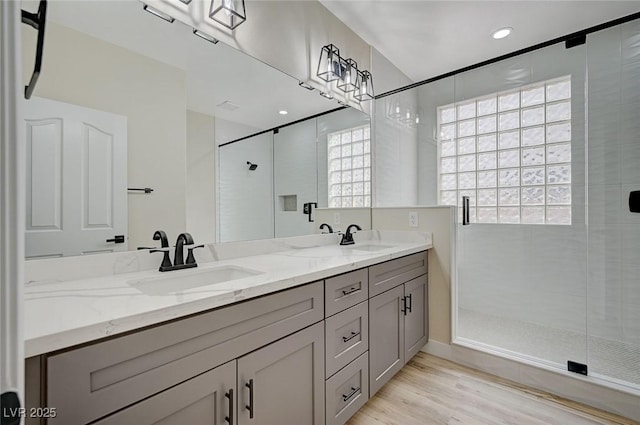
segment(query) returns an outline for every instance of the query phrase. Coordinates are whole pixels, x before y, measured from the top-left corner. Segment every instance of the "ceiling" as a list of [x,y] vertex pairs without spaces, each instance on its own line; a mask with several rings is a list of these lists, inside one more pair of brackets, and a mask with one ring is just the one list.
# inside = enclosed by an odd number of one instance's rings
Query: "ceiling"
[[[517,0],[495,1],[472,1],[336,0],[320,0],[323,5],[368,43],[373,46],[414,82],[420,81],[581,30],[640,11],[640,1],[521,1]],[[492,32],[503,27],[513,27],[513,32],[509,37],[499,40],[491,39]]]

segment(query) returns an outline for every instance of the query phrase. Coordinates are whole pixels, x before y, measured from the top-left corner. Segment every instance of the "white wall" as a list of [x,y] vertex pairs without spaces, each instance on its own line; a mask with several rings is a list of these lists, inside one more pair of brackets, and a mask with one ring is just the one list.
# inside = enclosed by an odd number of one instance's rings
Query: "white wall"
[[187,110],[187,131],[186,204],[186,229],[194,238],[197,243],[216,242],[216,181],[215,177],[216,163],[216,147],[214,138],[215,126],[215,121],[214,117]]
[[263,129],[261,129],[232,121],[226,120],[215,116],[215,134],[214,134],[216,146],[244,137],[263,131]]
[[[374,106],[373,137],[373,165],[374,177],[373,204],[377,207],[384,207],[417,204],[418,196],[418,153],[417,128],[414,121],[410,120],[406,123],[402,118],[407,110],[415,112],[417,103],[417,92],[411,90],[376,100]],[[400,114],[396,117],[396,107]]]
[[371,71],[374,76],[374,87],[376,94],[380,94],[406,86],[414,82],[377,50],[373,47],[371,47]]
[[[186,122],[185,73],[180,70],[100,40],[48,21],[42,69],[36,92],[38,96],[126,116],[128,123],[128,170],[120,171],[128,173],[128,187],[150,187],[155,190],[151,195],[132,194],[128,196],[129,247],[134,250],[136,246],[153,246],[152,234],[159,228],[175,237],[187,227],[185,212]],[[25,80],[31,76],[37,32],[23,25],[23,68]]]
[[[219,242],[231,241],[270,238],[274,238],[273,194],[273,134],[270,132],[235,143],[220,147],[218,152],[219,176]],[[259,164],[255,171],[250,171],[246,161]]]
[[320,231],[319,227],[322,223],[326,223],[330,225],[334,232],[345,231],[350,224],[356,224],[360,226],[362,230],[369,230],[373,229],[371,220],[372,208],[322,208],[315,211],[314,214],[316,233],[322,233],[327,231],[325,230]]

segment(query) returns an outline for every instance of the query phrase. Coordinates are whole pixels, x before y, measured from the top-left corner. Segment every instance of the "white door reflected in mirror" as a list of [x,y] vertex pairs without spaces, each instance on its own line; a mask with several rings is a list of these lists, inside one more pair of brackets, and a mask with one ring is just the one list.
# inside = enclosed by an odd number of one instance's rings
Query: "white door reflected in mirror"
[[[25,102],[24,113],[26,130],[27,158],[26,258],[44,258],[121,251],[127,250],[127,171],[127,119],[121,116],[74,105],[41,98],[34,98]],[[120,243],[116,235],[124,235],[124,242]]]

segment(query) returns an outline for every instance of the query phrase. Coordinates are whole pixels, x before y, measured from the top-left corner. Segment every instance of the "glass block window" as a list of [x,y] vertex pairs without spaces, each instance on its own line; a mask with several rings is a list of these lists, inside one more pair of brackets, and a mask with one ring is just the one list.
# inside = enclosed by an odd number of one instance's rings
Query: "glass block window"
[[370,126],[362,126],[329,134],[327,139],[328,147],[328,187],[329,195],[328,204],[330,208],[371,207],[371,157]]
[[479,223],[571,224],[571,79],[567,76],[504,92],[439,107],[437,111],[439,142],[438,158],[439,164],[439,204],[458,206],[461,218],[462,196],[470,196],[470,222]]

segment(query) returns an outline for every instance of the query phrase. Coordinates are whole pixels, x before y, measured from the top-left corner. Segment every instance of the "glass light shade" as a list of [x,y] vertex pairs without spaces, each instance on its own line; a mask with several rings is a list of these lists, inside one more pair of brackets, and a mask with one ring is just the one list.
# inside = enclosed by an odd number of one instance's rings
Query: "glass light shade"
[[212,0],[209,17],[215,21],[232,30],[241,24],[246,20],[246,13],[244,0]]
[[374,99],[374,92],[372,76],[370,72],[365,70],[366,71],[358,72],[359,81],[358,82],[358,89],[353,96],[359,101],[365,101]]
[[329,44],[322,48],[318,66],[317,75],[318,77],[327,82],[331,82],[340,78],[342,69],[339,50],[334,44]]
[[402,110],[402,105],[401,105],[399,97],[396,96],[390,100],[388,108],[387,116],[391,119],[400,121],[403,117]]
[[342,69],[341,77],[337,83],[337,87],[341,90],[346,93],[350,92],[355,91],[359,88],[358,83],[359,83],[357,63],[353,59],[349,59],[343,60],[341,64],[341,71]]

